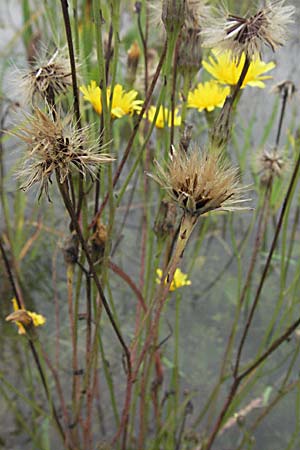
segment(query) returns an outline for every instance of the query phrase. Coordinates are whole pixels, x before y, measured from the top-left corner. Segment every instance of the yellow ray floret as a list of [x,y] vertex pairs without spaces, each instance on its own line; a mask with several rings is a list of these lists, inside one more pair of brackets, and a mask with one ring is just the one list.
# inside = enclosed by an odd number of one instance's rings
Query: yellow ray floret
[[208,111],[213,111],[217,107],[221,108],[230,92],[230,88],[220,86],[216,81],[212,80],[207,82],[198,84],[197,88],[190,92],[188,96],[188,108],[195,108],[201,111],[205,109]]
[[[155,125],[158,128],[163,128],[167,126],[171,127],[172,121],[171,111],[167,108],[160,106],[158,114]],[[157,108],[154,106],[150,106],[148,113],[147,119],[152,123],[153,123]],[[181,124],[181,117],[177,115],[179,114],[178,108],[177,107],[174,111],[174,126],[180,126]]]
[[[243,53],[238,63],[236,63],[233,59],[230,51],[219,52],[217,49],[212,51],[213,56],[209,56],[208,61],[203,61],[203,67],[219,82],[223,84],[236,85],[238,81],[245,63],[245,54]],[[264,75],[263,74],[275,68],[275,62],[266,63],[260,60],[260,58],[256,58],[251,62],[242,86],[243,89],[247,85],[254,87],[264,88],[265,86],[264,80],[272,78],[272,76]]]
[[[138,92],[133,90],[126,92],[120,84],[116,84],[114,87],[112,99],[111,110],[111,114],[112,118],[120,118],[126,115],[132,115],[135,111],[139,112],[141,108],[143,101],[136,99]],[[102,114],[102,109],[101,90],[99,86],[97,86],[96,81],[92,80],[88,86],[81,86],[80,90],[83,94],[86,101],[90,102],[95,110],[99,115]],[[109,105],[111,93],[111,89],[109,86],[107,89],[107,102]]]
[[[174,291],[179,288],[186,286],[191,285],[191,281],[189,280],[188,279],[188,275],[183,273],[180,269],[181,268],[177,268],[175,272],[174,277],[171,284],[169,289],[170,291]],[[156,269],[157,277],[156,282],[160,285],[163,273],[164,272],[160,269]]]

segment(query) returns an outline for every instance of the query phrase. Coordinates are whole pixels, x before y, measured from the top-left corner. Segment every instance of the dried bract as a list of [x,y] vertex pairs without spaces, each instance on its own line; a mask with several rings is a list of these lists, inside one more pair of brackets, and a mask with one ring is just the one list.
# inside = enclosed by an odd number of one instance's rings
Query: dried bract
[[274,51],[285,43],[287,38],[287,25],[292,22],[292,16],[295,10],[294,6],[284,6],[285,0],[267,0],[264,7],[260,8],[253,14],[246,17],[240,17],[223,10],[219,11],[218,17],[208,17],[203,26],[201,33],[204,47],[217,47],[223,50],[232,50],[232,58],[239,61],[243,52],[250,60],[260,55],[264,44]]
[[165,170],[160,164],[156,162],[156,173],[150,175],[162,188],[166,190],[172,200],[182,208],[186,214],[197,216],[216,209],[230,211],[250,209],[241,205],[247,201],[242,195],[248,188],[239,186],[238,177],[238,170],[227,165],[217,151],[206,152],[202,152],[195,148],[189,153],[178,151],[172,151],[171,160]]
[[41,187],[41,194],[44,190],[48,197],[48,188],[51,181],[51,176],[55,170],[62,185],[73,169],[78,170],[84,177],[88,173],[94,175],[101,164],[110,162],[114,159],[108,155],[99,152],[99,141],[90,142],[88,138],[89,127],[78,129],[73,125],[70,117],[66,117],[63,121],[55,115],[55,121],[52,116],[46,114],[39,109],[35,109],[33,115],[25,115],[26,121],[17,131],[12,133],[28,145],[28,152],[25,158],[24,164],[18,175],[23,181],[21,188],[27,191],[34,183],[40,183]]

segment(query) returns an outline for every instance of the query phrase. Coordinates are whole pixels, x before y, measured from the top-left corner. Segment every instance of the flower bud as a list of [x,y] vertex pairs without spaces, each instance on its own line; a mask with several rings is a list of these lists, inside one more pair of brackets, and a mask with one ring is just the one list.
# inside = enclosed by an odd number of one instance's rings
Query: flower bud
[[166,29],[167,33],[172,33],[175,31],[179,32],[184,23],[186,14],[186,0],[163,0],[162,9],[162,20]]

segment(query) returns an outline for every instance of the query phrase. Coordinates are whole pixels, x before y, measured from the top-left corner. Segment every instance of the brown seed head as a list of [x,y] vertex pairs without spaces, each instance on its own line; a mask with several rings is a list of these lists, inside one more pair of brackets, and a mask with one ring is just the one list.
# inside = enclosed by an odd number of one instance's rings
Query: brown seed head
[[27,100],[32,101],[34,98],[35,94],[39,94],[41,97],[49,102],[49,98],[53,97],[56,95],[64,94],[72,83],[70,63],[67,57],[62,54],[65,52],[57,50],[51,57],[51,58],[44,62],[37,62],[30,71],[25,72],[22,78],[21,87]]
[[232,50],[232,56],[235,60],[239,60],[244,52],[251,60],[261,54],[263,45],[269,46],[274,52],[280,46],[284,45],[287,38],[287,34],[286,29],[288,24],[292,22],[292,16],[295,10],[294,6],[284,6],[285,0],[266,0],[265,5],[253,14],[246,17],[240,17],[223,10],[219,10],[219,17],[210,17],[204,23],[201,33],[204,47],[217,47],[223,50]]
[[261,177],[261,183],[266,184],[276,177],[281,177],[283,173],[287,167],[287,163],[282,152],[275,148],[270,149],[264,148],[258,158],[257,164],[258,168],[258,172]]
[[283,98],[285,98],[289,100],[291,100],[294,95],[297,91],[297,89],[295,85],[292,81],[286,80],[285,80],[281,82],[272,87],[271,91],[278,94]]
[[215,209],[231,211],[245,209],[250,209],[240,205],[249,200],[242,198],[242,194],[247,190],[247,187],[240,187],[238,183],[238,171],[224,162],[219,152],[213,151],[209,152],[202,152],[195,147],[189,154],[181,151],[175,152],[171,155],[171,160],[166,169],[162,168],[156,161],[157,172],[150,176],[165,189],[173,201],[179,205],[185,212],[191,215],[200,215]]
[[44,190],[49,198],[48,193],[49,183],[51,183],[51,176],[55,170],[59,176],[59,182],[63,183],[68,175],[74,169],[86,176],[87,173],[94,175],[101,164],[110,162],[114,159],[108,155],[99,152],[99,141],[89,142],[88,138],[89,126],[78,130],[72,122],[70,116],[62,120],[56,114],[55,121],[52,115],[48,115],[39,109],[35,109],[33,115],[25,115],[26,121],[17,131],[12,133],[28,145],[28,152],[25,158],[24,164],[18,175],[24,181],[21,188],[27,190],[34,184],[38,182],[41,185],[40,196]]

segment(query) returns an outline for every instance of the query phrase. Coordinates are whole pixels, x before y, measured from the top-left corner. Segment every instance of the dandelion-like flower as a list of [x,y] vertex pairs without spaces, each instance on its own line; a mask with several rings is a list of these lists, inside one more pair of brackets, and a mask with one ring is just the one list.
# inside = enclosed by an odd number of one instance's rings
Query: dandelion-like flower
[[[239,62],[232,60],[232,51],[227,51],[223,53],[219,53],[216,49],[212,51],[212,56],[208,57],[208,61],[203,61],[203,67],[219,82],[223,84],[236,85],[239,79],[243,69],[245,61],[245,54],[241,54]],[[251,62],[241,87],[243,88],[247,85],[254,87],[264,88],[266,83],[262,82],[273,77],[268,75],[262,75],[276,67],[274,62],[265,63],[258,58]]]
[[[190,280],[188,278],[188,274],[184,274],[181,270],[180,268],[176,268],[173,279],[170,286],[169,291],[174,291],[179,288],[186,286],[188,286],[192,284]],[[161,283],[163,272],[159,267],[156,271],[157,276],[156,283],[159,284]],[[166,279],[165,282],[166,284]]]
[[33,69],[24,73],[21,84],[21,88],[25,95],[26,99],[32,99],[36,93],[40,94],[45,99],[49,102],[49,98],[53,98],[54,95],[64,94],[72,83],[71,71],[69,59],[62,55],[64,53],[57,50],[47,62],[43,63],[36,63]]
[[85,176],[88,172],[93,176],[100,164],[111,162],[114,159],[107,155],[99,152],[99,141],[89,142],[88,137],[89,126],[78,130],[73,124],[70,117],[67,117],[63,120],[56,116],[55,121],[52,116],[46,114],[39,109],[35,109],[34,114],[25,116],[26,122],[13,134],[27,144],[28,150],[23,166],[18,176],[24,180],[20,189],[28,190],[34,183],[41,183],[40,196],[44,190],[49,199],[48,187],[51,182],[51,176],[55,170],[57,174],[61,185],[74,168]]
[[173,150],[169,164],[164,168],[156,161],[156,172],[150,175],[168,194],[173,201],[184,210],[187,215],[194,216],[199,216],[209,211],[216,210],[231,211],[249,209],[242,204],[250,199],[243,198],[243,194],[248,188],[239,186],[238,177],[238,170],[225,163],[218,151],[202,152],[195,148],[189,154],[185,152]]
[[[158,128],[163,128],[167,126],[171,127],[172,123],[172,119],[171,112],[168,108],[164,108],[163,106],[160,106],[158,114],[156,119],[155,126]],[[148,111],[148,115],[145,114],[144,117],[148,119],[151,123],[153,123],[157,108],[154,106],[150,106],[149,110]],[[178,108],[175,108],[174,113],[174,126],[180,126],[181,124],[181,117],[177,114],[179,114]]]
[[19,308],[17,302],[14,297],[12,300],[14,312],[10,314],[6,317],[6,321],[11,322],[15,322],[18,328],[18,334],[25,334],[32,326],[36,327],[44,325],[46,321],[46,319],[43,315],[23,309]]
[[[133,90],[126,92],[120,84],[116,84],[114,87],[112,99],[111,110],[111,115],[113,119],[117,118],[121,118],[126,115],[131,115],[135,112],[139,112],[144,101],[136,99],[138,92]],[[80,90],[83,94],[86,101],[90,102],[95,110],[99,115],[102,114],[102,109],[101,90],[99,86],[97,86],[96,81],[92,80],[88,86],[81,86]],[[107,102],[109,105],[111,93],[111,89],[109,86],[107,89]]]
[[269,149],[265,147],[259,155],[257,159],[258,172],[261,177],[261,182],[266,185],[268,182],[276,177],[281,177],[283,172],[287,165],[286,161],[282,152],[275,148]]
[[196,108],[200,112],[205,109],[208,111],[213,111],[216,107],[221,108],[223,105],[227,96],[230,94],[230,88],[220,86],[216,81],[212,80],[204,83],[199,83],[196,89],[189,92],[188,97],[188,102],[187,104],[189,108]]
[[265,6],[259,9],[253,14],[246,17],[240,17],[223,10],[219,10],[219,17],[210,17],[204,22],[201,34],[204,47],[218,47],[222,50],[230,50],[233,59],[239,61],[243,53],[250,59],[258,57],[261,53],[263,45],[269,46],[274,52],[280,46],[284,45],[287,37],[287,25],[292,22],[292,16],[295,10],[294,6],[284,6],[285,0],[266,0]]

